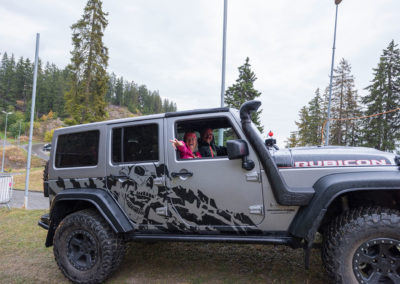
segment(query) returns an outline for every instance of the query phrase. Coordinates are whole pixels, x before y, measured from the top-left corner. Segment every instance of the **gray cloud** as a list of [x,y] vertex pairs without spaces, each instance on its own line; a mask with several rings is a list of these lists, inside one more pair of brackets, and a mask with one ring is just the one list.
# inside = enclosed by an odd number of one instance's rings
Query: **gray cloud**
[[[151,90],[159,90],[160,95],[176,102],[180,110],[220,106],[222,39],[222,23],[223,1],[208,0],[196,1],[181,0],[117,1],[103,0],[104,11],[109,12],[109,25],[106,30],[104,41],[110,52],[109,71],[140,84],[146,84]],[[335,6],[332,1],[311,0],[297,1],[286,0],[278,1],[254,0],[250,1],[228,0],[228,21],[226,87],[233,85],[238,75],[237,69],[248,55],[257,77],[256,86],[262,93],[263,111],[263,121],[266,131],[272,128],[281,147],[291,131],[296,129],[294,122],[298,117],[298,112],[312,97],[316,88],[324,89],[328,85],[332,45]],[[86,1],[77,0],[63,1],[44,0],[36,1],[22,0],[18,1],[4,0],[0,2],[0,52],[11,52],[18,56],[34,58],[35,32],[41,33],[40,57],[45,61],[55,62],[60,68],[69,63],[71,47],[71,33],[70,26],[80,18]],[[376,67],[380,54],[392,39],[400,44],[400,28],[398,21],[400,2],[396,0],[344,0],[339,8],[336,64],[343,56],[351,63],[357,86],[361,96],[372,77],[372,68]]]

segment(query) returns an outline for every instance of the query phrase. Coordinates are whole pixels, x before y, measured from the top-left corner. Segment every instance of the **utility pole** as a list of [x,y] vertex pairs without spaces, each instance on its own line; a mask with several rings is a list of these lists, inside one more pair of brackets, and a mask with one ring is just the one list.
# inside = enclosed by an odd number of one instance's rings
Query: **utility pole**
[[330,123],[330,114],[331,106],[332,88],[333,72],[335,53],[336,35],[337,19],[338,11],[338,7],[342,0],[335,0],[336,9],[335,20],[334,33],[334,37],[332,55],[331,67],[330,76],[329,95],[328,108],[327,118],[327,122],[326,135],[325,146],[328,146],[329,144]]
[[34,74],[33,79],[32,100],[31,107],[30,128],[29,138],[28,149],[28,153],[26,170],[25,191],[24,208],[28,210],[28,198],[29,180],[30,168],[31,160],[32,140],[33,132],[34,114],[36,95],[37,72],[38,66],[38,61],[39,43],[40,35],[38,32],[36,35],[36,46],[35,57]]

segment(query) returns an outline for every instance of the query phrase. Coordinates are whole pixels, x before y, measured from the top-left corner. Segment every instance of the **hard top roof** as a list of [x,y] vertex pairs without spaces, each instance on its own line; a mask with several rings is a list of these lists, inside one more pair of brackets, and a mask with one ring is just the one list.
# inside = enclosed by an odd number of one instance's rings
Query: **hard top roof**
[[231,108],[225,107],[221,108],[215,108],[199,109],[180,111],[174,112],[170,112],[159,114],[155,114],[142,116],[122,118],[120,119],[109,120],[78,125],[62,128],[63,130],[67,129],[78,128],[84,126],[98,126],[106,124],[114,124],[134,121],[138,121],[155,119],[167,117],[172,117],[185,116],[199,114],[215,113],[222,112],[229,112]]

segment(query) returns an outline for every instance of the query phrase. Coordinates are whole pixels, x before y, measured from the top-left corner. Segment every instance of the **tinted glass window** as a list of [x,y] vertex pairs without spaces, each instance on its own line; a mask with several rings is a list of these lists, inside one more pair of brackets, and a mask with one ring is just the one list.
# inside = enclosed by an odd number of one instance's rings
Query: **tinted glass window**
[[159,161],[158,129],[158,124],[146,124],[148,125],[143,125],[113,129],[112,140],[112,162],[117,163],[139,162],[148,161]]
[[58,137],[55,164],[57,168],[76,167],[94,166],[98,164],[99,131],[95,130],[96,131],[91,131],[83,132],[61,135]]

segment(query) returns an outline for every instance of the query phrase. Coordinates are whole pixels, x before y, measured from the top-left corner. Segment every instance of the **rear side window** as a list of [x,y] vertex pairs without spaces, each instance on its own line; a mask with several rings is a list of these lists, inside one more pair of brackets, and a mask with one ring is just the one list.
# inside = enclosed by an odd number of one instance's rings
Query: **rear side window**
[[88,131],[61,135],[58,137],[57,144],[56,152],[55,165],[58,168],[77,167],[96,166],[98,162],[99,142],[99,133],[98,129],[93,131]]
[[159,161],[159,147],[158,124],[147,124],[146,125],[142,125],[119,128],[114,128],[112,132],[112,163],[126,163],[150,161]]

